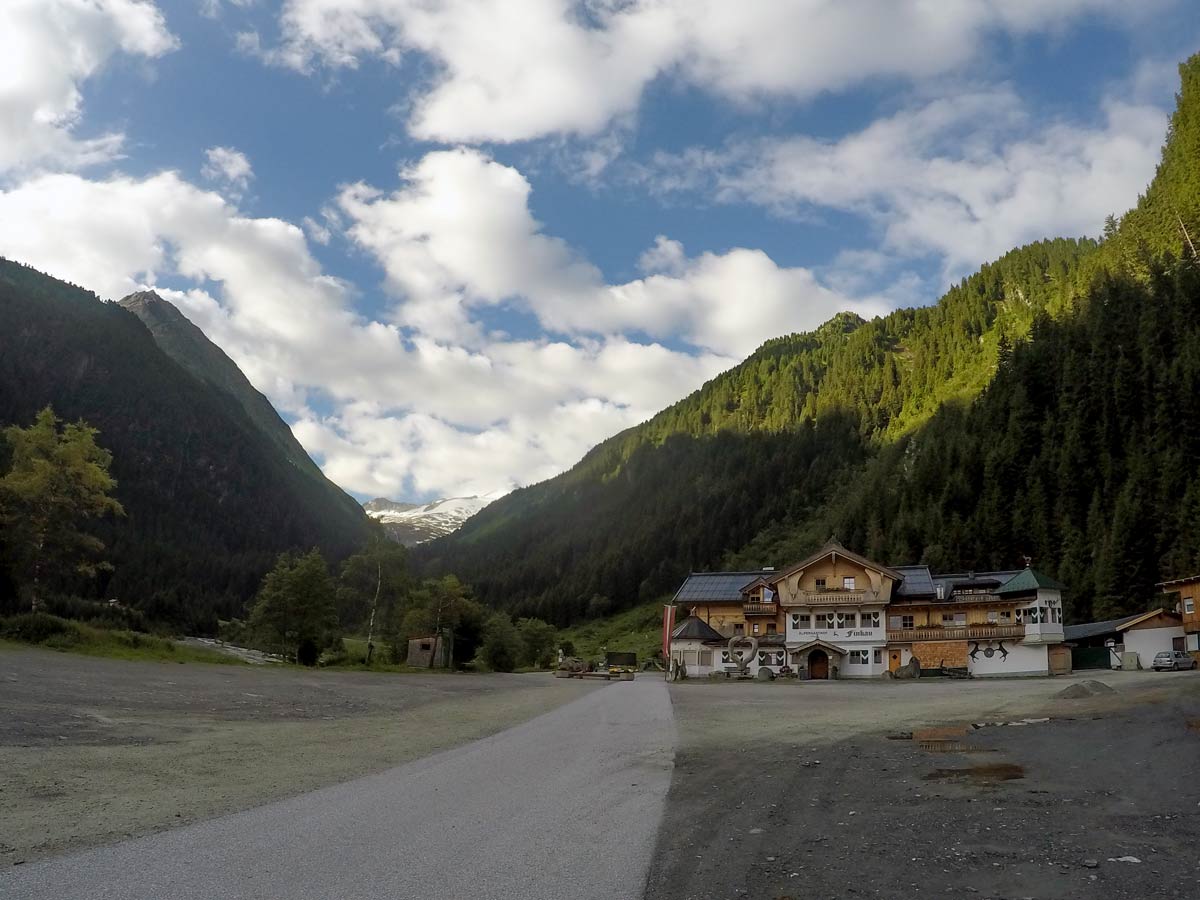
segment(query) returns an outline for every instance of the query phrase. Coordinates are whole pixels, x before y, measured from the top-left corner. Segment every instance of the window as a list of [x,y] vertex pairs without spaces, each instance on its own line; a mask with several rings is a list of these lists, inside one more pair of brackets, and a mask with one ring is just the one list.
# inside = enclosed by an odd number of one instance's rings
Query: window
[[999,612],[999,621],[1002,623],[1011,623],[1013,618],[1013,613],[1009,610],[1003,610]]
[[869,651],[865,650],[851,650],[849,653],[849,663],[852,665],[865,665],[869,663]]
[[848,576],[843,578],[843,590],[855,590],[855,578],[852,576]]
[[987,619],[988,623],[995,624],[999,622],[999,611],[989,610],[986,614]]
[[833,615],[826,613],[817,613],[815,619],[815,627],[819,630],[826,630],[833,627]]
[[760,630],[760,624],[756,621],[752,626],[752,634],[759,634]]
[[744,623],[735,623],[733,627],[735,635],[739,635],[744,634]]
[[945,586],[940,583],[936,585],[936,596],[939,601],[945,599]]
[[1021,609],[1017,609],[1014,614],[1016,624],[1023,624],[1023,617],[1024,611]]
[[711,650],[701,650],[699,653],[699,666],[711,666],[712,664],[713,655]]
[[910,629],[914,628],[914,617],[911,615],[906,615],[901,617],[902,621],[902,629]]
[[966,624],[966,616],[965,612],[956,612],[954,613],[942,613],[941,620],[943,626],[961,626]]
[[791,616],[793,629],[807,629],[811,627],[811,615],[807,613],[798,614],[794,612]]
[[877,612],[865,612],[860,615],[861,628],[879,628],[881,613]]
[[888,626],[890,629],[897,630],[903,627],[902,624],[902,616],[890,616],[888,620]]
[[882,649],[873,649],[873,662],[877,665],[882,663]]
[[834,619],[836,629],[841,629],[846,627],[849,621],[852,621],[853,614],[841,612],[835,612]]
[[1194,598],[1189,597],[1185,597],[1183,600],[1183,612],[1190,614],[1195,612]]
[[826,588],[826,578],[815,578],[815,588],[818,590],[822,590]]

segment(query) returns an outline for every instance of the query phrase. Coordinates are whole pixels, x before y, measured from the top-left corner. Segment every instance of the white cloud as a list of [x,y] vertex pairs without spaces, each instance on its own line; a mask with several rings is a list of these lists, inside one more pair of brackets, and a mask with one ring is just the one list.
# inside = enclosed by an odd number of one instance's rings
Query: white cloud
[[395,322],[436,338],[474,346],[488,339],[473,313],[477,308],[505,304],[529,313],[550,333],[569,336],[641,333],[657,340],[681,340],[705,351],[735,358],[746,355],[767,338],[784,332],[812,328],[840,309],[855,308],[868,315],[883,310],[883,304],[859,302],[823,287],[807,269],[780,267],[761,251],[737,248],[724,253],[687,258],[683,246],[662,236],[640,262],[651,269],[645,277],[625,284],[606,285],[599,271],[560,240],[545,234],[529,208],[531,186],[521,173],[474,150],[433,151],[402,173],[403,187],[389,195],[361,183],[344,189],[338,203],[350,223],[346,234],[377,257],[399,302],[394,313]]
[[449,142],[520,141],[552,134],[596,135],[616,119],[634,112],[647,85],[663,75],[738,100],[762,96],[806,98],[880,78],[917,79],[954,71],[977,59],[983,42],[995,34],[1021,35],[1062,28],[1087,15],[1145,16],[1147,4],[1130,5],[1123,0],[949,0],[935,3],[920,0],[686,0],[452,0],[434,5],[423,0],[287,0],[280,15],[281,43],[266,50],[255,32],[240,36],[242,49],[305,72],[319,65],[333,69],[353,67],[372,57],[395,65],[408,53],[420,53],[434,62],[438,73],[413,103],[410,130],[418,138]]
[[251,163],[244,153],[229,147],[216,146],[205,150],[205,162],[201,171],[205,178],[221,186],[234,195],[239,196],[247,189],[254,175]]
[[150,0],[6,0],[0,4],[0,128],[0,173],[43,166],[76,168],[110,159],[119,153],[124,137],[117,132],[82,139],[74,133],[82,114],[80,84],[100,70],[117,53],[153,58],[176,48],[177,42],[167,29],[162,14]]
[[1163,109],[1110,98],[1103,105],[1103,122],[1093,125],[1058,121],[1036,122],[1016,95],[1005,89],[949,96],[876,121],[864,129],[831,142],[802,137],[768,139],[752,144],[735,144],[721,151],[697,149],[677,156],[660,156],[644,176],[662,191],[701,191],[726,202],[755,202],[785,215],[803,215],[824,207],[866,215],[883,233],[882,247],[894,256],[909,257],[932,253],[942,258],[947,274],[957,276],[1021,243],[1050,236],[1098,234],[1106,215],[1127,210],[1153,175],[1167,119]]

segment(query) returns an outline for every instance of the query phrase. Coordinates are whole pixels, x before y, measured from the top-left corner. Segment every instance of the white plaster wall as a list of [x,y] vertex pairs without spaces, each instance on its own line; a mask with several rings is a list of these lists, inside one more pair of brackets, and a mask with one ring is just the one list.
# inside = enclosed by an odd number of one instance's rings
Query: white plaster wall
[[[1000,641],[978,641],[980,651],[973,659],[968,655],[968,671],[977,676],[1030,675],[1046,675],[1049,671],[1048,649],[1046,645],[1037,645],[1027,646],[1019,643],[1004,641],[1004,648],[1007,652],[1007,658],[997,650],[990,659],[983,652],[988,646],[998,648]],[[974,642],[968,642],[968,651],[974,648]]]
[[[720,656],[720,648],[710,647],[698,641],[681,641],[677,640],[672,642],[671,649],[673,659],[685,659],[689,677],[702,677],[713,671],[721,671]],[[696,658],[696,652],[705,650],[712,650],[712,658],[713,664],[709,666],[701,666],[694,662]]]
[[1160,628],[1128,630],[1123,633],[1126,652],[1137,652],[1142,669],[1150,669],[1155,655],[1160,651],[1173,649],[1173,639],[1183,637],[1184,631],[1181,625]]

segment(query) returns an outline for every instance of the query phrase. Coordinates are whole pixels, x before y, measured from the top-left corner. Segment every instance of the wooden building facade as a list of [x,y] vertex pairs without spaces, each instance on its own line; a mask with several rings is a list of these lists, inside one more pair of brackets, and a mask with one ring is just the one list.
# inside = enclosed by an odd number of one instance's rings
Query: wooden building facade
[[[705,644],[712,656],[691,655],[694,673],[730,671],[736,661],[729,656],[728,641],[733,638],[753,638],[756,655],[753,668],[767,667],[776,673],[790,671],[806,678],[869,678],[897,670],[915,656],[924,668],[958,668],[979,675],[1038,675],[1061,669],[1063,656],[1050,650],[1063,642],[1062,585],[1031,569],[934,575],[926,566],[884,566],[831,541],[808,558],[784,569],[691,574],[673,598],[680,618],[694,617],[712,630]],[[689,628],[689,650],[694,654],[697,627]],[[711,666],[698,665],[703,657]]]

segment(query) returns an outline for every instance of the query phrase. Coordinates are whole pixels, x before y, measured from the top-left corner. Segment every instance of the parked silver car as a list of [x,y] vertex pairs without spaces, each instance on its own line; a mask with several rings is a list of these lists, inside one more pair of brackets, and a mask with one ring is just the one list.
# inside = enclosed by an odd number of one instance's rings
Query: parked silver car
[[1188,670],[1196,668],[1196,660],[1188,654],[1182,651],[1175,650],[1158,652],[1153,659],[1152,668],[1157,671],[1170,670]]

